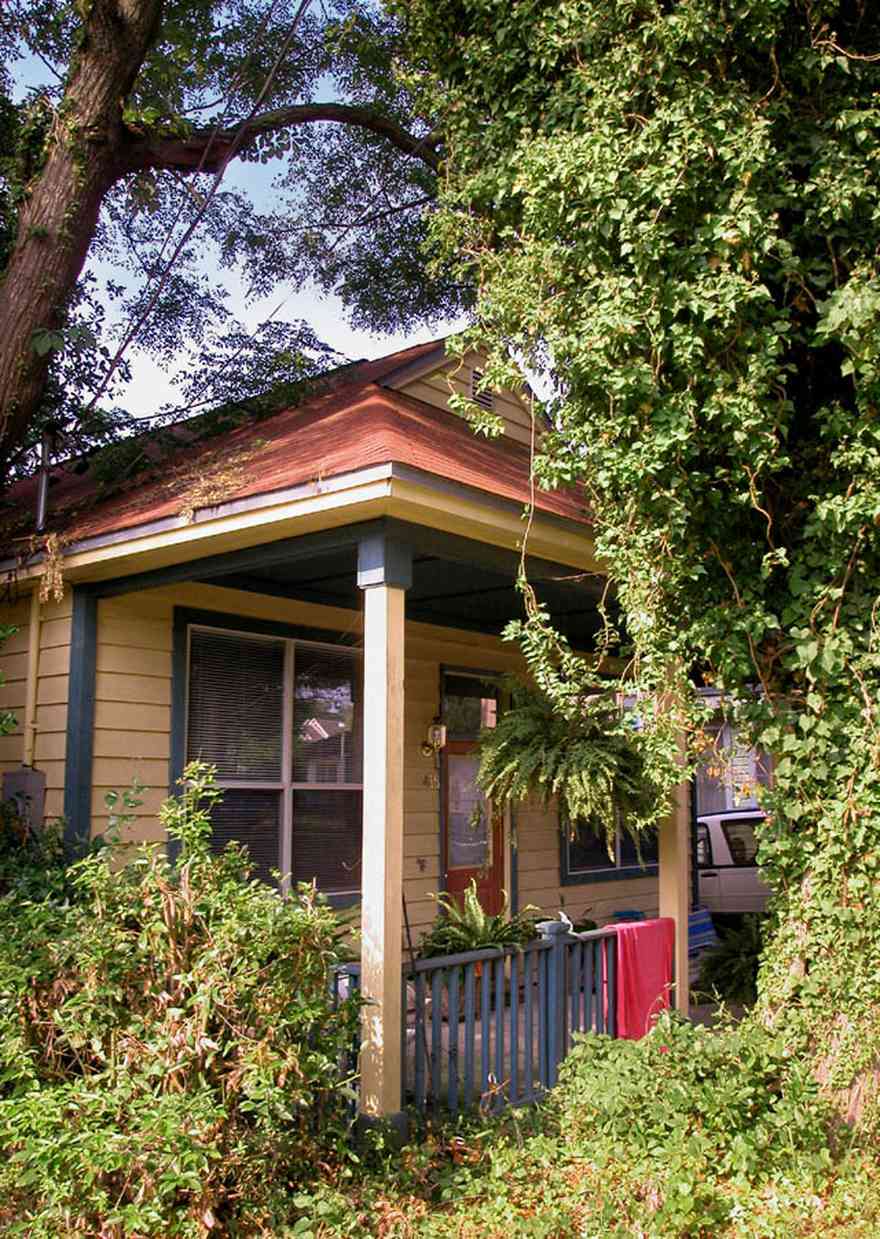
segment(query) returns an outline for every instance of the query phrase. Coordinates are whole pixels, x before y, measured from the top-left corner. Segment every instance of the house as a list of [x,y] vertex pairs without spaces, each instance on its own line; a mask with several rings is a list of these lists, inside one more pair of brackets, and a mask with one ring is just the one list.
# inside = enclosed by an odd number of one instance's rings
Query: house
[[[210,439],[186,441],[159,472],[105,496],[89,471],[55,467],[48,505],[64,527],[64,541],[25,567],[7,562],[9,600],[1,617],[19,630],[0,650],[4,705],[18,712],[19,731],[0,740],[4,771],[34,766],[45,775],[45,814],[63,815],[72,841],[101,831],[107,822],[106,794],[139,779],[146,789],[129,838],[159,840],[158,808],[191,756],[215,762],[226,797],[214,820],[217,843],[234,836],[248,843],[259,870],[316,880],[336,904],[361,904],[363,986],[370,999],[362,1073],[363,1108],[381,1116],[399,1111],[400,968],[406,927],[415,939],[435,917],[430,893],[477,878],[483,903],[498,907],[504,890],[518,903],[606,920],[618,907],[661,911],[677,919],[677,975],[687,976],[688,821],[683,802],[660,834],[660,864],[643,870],[622,842],[612,863],[603,849],[563,843],[555,814],[531,805],[474,831],[474,736],[497,708],[499,674],[522,668],[521,656],[499,633],[522,608],[515,587],[525,529],[524,506],[535,499],[526,548],[529,579],[575,647],[586,644],[596,625],[601,578],[583,500],[577,492],[531,492],[529,405],[513,392],[479,393],[480,357],[451,360],[441,340],[346,368],[298,406]],[[500,439],[478,438],[447,405],[451,389],[490,399],[506,428]],[[37,587],[45,574],[61,572],[64,594],[41,604]],[[19,486],[15,505],[33,511],[37,480]]]

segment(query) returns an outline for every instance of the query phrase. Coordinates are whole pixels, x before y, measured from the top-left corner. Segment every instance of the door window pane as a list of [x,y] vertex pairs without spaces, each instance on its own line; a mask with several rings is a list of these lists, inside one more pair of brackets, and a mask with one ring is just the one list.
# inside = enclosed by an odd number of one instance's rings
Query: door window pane
[[360,890],[361,881],[362,833],[362,791],[295,790],[293,794],[293,821],[292,880],[296,882],[317,880],[318,889],[327,894],[352,893]]
[[483,728],[495,726],[497,715],[497,687],[474,676],[448,674],[444,676],[443,697],[443,716],[449,739],[472,739],[478,737]]
[[447,792],[449,800],[447,808],[447,868],[484,868],[491,862],[488,802],[475,783],[479,760],[478,755],[448,753],[447,758]]
[[191,633],[189,715],[187,760],[200,759],[216,765],[218,780],[278,781],[281,777],[281,743],[283,710],[284,642],[250,638],[238,635],[195,630]]
[[293,756],[293,779],[295,783],[341,784],[362,782],[362,725],[361,660],[353,652],[297,646],[294,665]]

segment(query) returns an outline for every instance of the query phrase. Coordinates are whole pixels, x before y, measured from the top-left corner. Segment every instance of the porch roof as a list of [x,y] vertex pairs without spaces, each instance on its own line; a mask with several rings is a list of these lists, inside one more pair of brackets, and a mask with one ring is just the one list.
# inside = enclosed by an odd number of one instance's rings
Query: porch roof
[[[54,527],[60,525],[68,544],[107,534],[121,534],[169,518],[186,517],[228,502],[272,494],[293,486],[313,484],[317,493],[326,480],[384,463],[404,465],[482,493],[525,504],[531,499],[529,449],[509,439],[489,441],[474,434],[461,417],[384,385],[396,372],[430,358],[443,344],[434,342],[344,369],[330,387],[296,407],[199,442],[193,441],[186,422],[175,428],[182,445],[155,470],[139,475],[126,487],[106,497],[90,471],[59,465],[51,473],[50,504]],[[589,520],[581,489],[536,491],[533,497],[537,510],[587,527]],[[33,477],[13,488],[10,498],[18,511],[35,508],[37,480]]]

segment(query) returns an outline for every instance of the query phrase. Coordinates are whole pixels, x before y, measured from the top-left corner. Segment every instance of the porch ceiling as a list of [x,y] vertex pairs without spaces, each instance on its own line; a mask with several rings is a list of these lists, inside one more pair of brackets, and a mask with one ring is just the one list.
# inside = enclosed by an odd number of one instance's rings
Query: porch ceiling
[[[413,584],[407,592],[406,611],[408,619],[450,627],[499,634],[510,620],[523,616],[522,602],[515,585],[516,561],[486,566],[475,546],[474,562],[464,562],[460,554],[455,557],[415,550],[413,561]],[[356,547],[343,547],[288,563],[280,563],[205,578],[208,583],[269,595],[357,610],[361,608],[361,593],[356,584]],[[593,574],[579,574],[570,569],[533,560],[528,575],[539,599],[547,606],[556,625],[576,646],[584,646],[599,625],[597,606],[603,582]]]

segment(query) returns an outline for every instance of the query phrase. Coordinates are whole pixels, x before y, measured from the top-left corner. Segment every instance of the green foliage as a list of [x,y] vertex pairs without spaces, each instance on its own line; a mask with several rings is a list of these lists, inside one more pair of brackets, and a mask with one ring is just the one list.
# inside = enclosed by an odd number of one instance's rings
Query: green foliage
[[745,914],[738,925],[720,928],[719,933],[720,941],[716,946],[705,952],[701,958],[697,989],[700,993],[732,1003],[751,1005],[756,1001],[758,970],[764,946],[763,917],[756,914]]
[[873,1147],[839,1138],[829,1106],[818,1098],[816,1082],[779,1040],[753,1024],[714,1033],[665,1014],[653,1032],[640,1043],[585,1036],[565,1064],[560,1085],[543,1104],[529,1110],[509,1110],[499,1121],[460,1123],[455,1129],[433,1128],[421,1144],[350,1179],[317,1184],[296,1198],[302,1234],[363,1239],[382,1233],[392,1239],[478,1239],[483,1236],[519,1235],[542,1239],[587,1235],[591,1239],[780,1239],[816,1235],[870,1239],[880,1222],[880,1181]]
[[216,856],[209,851],[210,807],[220,797],[210,768],[196,763],[186,768],[181,795],[162,805],[161,821],[180,851],[174,866],[159,847],[145,847],[120,867],[108,847],[71,866],[72,899],[0,897],[0,1189],[2,1232],[29,1236],[88,1233],[170,1236],[215,1233],[276,1233],[275,1222],[289,1213],[288,1196],[345,1133],[348,1089],[338,1066],[354,1032],[355,1004],[331,1010],[326,969],[338,959],[340,931],[332,913],[307,886],[287,900],[251,877],[246,853],[237,845]]
[[[620,654],[631,691],[656,704],[649,731],[666,715],[695,744],[702,725],[687,680],[720,688],[728,718],[777,760],[757,857],[776,892],[774,921],[760,976],[761,1009],[858,1109],[876,1089],[880,995],[880,910],[874,897],[880,875],[880,665],[876,583],[880,574],[880,312],[876,268],[880,229],[880,13],[834,0],[744,0],[734,14],[712,0],[660,3],[530,0],[502,14],[492,0],[417,0],[405,6],[416,70],[409,82],[445,108],[449,161],[433,238],[480,286],[476,326],[459,344],[487,343],[499,368],[514,353],[548,378],[550,431],[540,443],[535,475],[544,485],[581,482],[620,619],[601,635],[596,654]],[[531,613],[520,634],[546,666],[554,703],[585,676],[563,660],[540,618]],[[651,755],[656,771],[675,757],[668,745]]]
[[472,879],[465,891],[460,904],[454,897],[442,894],[434,896],[439,908],[438,916],[430,931],[420,940],[419,953],[422,958],[456,954],[473,950],[525,945],[536,937],[536,925],[540,915],[539,908],[529,905],[511,917],[506,892],[501,911],[497,914],[489,914],[483,908],[478,898],[476,881]]
[[637,837],[640,830],[655,824],[662,799],[653,783],[632,721],[626,719],[614,695],[598,694],[568,702],[570,709],[561,709],[548,693],[510,679],[510,704],[501,714],[495,727],[484,729],[480,737],[477,783],[494,803],[520,802],[537,795],[546,803],[557,800],[561,822],[587,823],[612,846],[619,825]]

